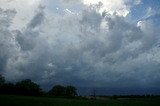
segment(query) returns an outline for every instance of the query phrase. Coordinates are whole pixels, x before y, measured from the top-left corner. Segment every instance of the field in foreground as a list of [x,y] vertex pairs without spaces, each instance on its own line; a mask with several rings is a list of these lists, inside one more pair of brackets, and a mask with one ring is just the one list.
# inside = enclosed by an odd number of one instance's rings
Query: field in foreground
[[113,100],[91,100],[73,99],[69,99],[55,98],[37,97],[33,97],[15,96],[8,96],[0,95],[0,106],[160,106],[160,98],[147,98],[131,99]]

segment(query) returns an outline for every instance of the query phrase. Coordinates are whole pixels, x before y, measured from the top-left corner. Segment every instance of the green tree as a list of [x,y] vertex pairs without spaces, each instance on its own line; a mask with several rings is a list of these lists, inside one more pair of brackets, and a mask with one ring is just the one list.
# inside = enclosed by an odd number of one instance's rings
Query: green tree
[[5,83],[5,79],[1,74],[0,76],[0,86],[4,84]]
[[65,87],[60,85],[56,85],[49,91],[49,95],[56,96],[65,96]]
[[15,85],[12,83],[4,83],[1,87],[1,93],[4,94],[15,94]]
[[65,90],[65,92],[66,96],[71,97],[73,97],[77,95],[77,89],[73,86],[67,86]]
[[1,75],[0,76],[0,94],[4,93],[3,92],[3,86],[5,82],[5,78]]
[[33,82],[29,79],[25,79],[27,80],[23,80],[21,81],[16,83],[16,86],[15,84],[17,94],[24,95],[29,95],[36,96],[41,95],[42,91],[42,90],[39,85]]
[[53,96],[66,97],[73,97],[77,95],[77,91],[76,93],[77,89],[73,86],[69,86],[65,87],[60,85],[56,85],[49,91],[49,95]]

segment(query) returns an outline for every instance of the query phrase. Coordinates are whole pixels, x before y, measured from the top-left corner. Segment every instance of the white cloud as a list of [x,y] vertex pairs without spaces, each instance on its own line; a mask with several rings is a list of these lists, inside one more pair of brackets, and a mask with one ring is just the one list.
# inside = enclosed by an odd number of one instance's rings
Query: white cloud
[[[136,4],[136,5],[140,3],[142,1],[140,0],[134,0],[134,3],[132,3],[131,0],[82,0],[84,4],[89,5],[87,6],[94,5],[102,4],[102,6],[101,6],[99,11],[102,13],[103,11],[107,11],[108,13],[113,14],[114,12],[118,15],[123,16],[127,16],[130,12],[130,5],[132,5]],[[131,3],[130,2],[133,4],[128,4],[126,3]]]
[[4,9],[15,9],[17,13],[13,22],[13,26],[10,27],[14,29],[19,29],[25,27],[26,25],[31,19],[34,15],[34,13],[37,8],[41,3],[42,2],[44,1],[42,0],[10,0],[12,1],[4,0],[0,0],[0,7]]

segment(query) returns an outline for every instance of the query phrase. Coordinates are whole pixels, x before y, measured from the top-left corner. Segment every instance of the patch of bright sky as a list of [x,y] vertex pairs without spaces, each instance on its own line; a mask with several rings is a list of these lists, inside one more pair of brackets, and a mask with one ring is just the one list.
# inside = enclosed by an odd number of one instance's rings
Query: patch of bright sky
[[147,17],[149,10],[152,14],[155,10],[156,14],[159,10],[160,12],[160,0],[142,0],[142,3],[131,8],[131,12],[128,16],[129,21],[132,22],[137,22],[144,19],[144,18],[148,18]]

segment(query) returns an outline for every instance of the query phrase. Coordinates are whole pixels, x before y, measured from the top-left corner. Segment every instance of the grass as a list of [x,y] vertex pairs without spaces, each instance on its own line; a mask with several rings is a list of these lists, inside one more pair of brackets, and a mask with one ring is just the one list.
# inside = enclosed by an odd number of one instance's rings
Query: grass
[[132,99],[114,100],[108,99],[110,100],[92,100],[74,99],[68,99],[56,98],[38,97],[32,97],[18,96],[14,96],[0,95],[0,106],[160,106],[160,98],[146,98]]

